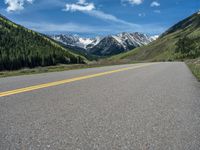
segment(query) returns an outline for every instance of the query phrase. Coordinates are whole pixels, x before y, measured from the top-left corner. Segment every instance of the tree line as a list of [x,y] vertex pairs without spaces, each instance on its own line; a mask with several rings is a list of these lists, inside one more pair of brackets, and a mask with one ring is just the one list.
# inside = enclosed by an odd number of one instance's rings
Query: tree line
[[32,31],[20,26],[14,24],[8,20],[4,18],[0,17],[0,70],[14,70],[26,67],[31,68],[39,66],[47,66],[59,64],[69,64],[84,63],[84,59],[82,57],[74,55],[61,47],[51,40],[44,36]]

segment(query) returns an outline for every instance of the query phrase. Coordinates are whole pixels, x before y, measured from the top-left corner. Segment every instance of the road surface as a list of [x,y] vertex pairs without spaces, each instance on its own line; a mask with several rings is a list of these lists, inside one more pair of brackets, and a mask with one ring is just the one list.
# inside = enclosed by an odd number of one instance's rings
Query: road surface
[[3,78],[0,79],[0,150],[100,150],[200,150],[200,85],[185,64],[177,62],[177,63],[134,64],[87,69],[24,76]]

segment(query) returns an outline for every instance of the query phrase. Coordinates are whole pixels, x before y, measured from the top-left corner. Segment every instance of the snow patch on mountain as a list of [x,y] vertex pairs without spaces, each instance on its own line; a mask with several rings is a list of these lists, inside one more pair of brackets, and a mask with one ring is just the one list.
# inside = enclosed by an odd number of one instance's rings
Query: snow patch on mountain
[[79,43],[81,43],[82,44],[85,49],[87,45],[91,44],[94,40],[89,38],[79,38]]
[[145,45],[153,41],[153,39],[145,34],[139,33],[138,32],[134,33],[129,33],[123,32],[125,33],[122,33],[112,36],[114,38],[126,49],[128,48],[126,47],[133,46],[138,47],[144,45]]
[[97,40],[94,38],[87,38],[79,37],[78,35],[74,35],[62,34],[60,35],[55,35],[51,36],[51,38],[62,43],[66,45],[73,46],[75,46],[86,49],[86,48],[88,45],[93,43],[94,44],[98,44],[95,41]]
[[131,33],[124,32],[119,34],[106,36],[105,37],[87,38],[80,37],[77,35],[66,35],[60,34],[62,35],[57,35],[51,36],[53,39],[58,41],[61,42],[66,45],[71,46],[82,48],[86,50],[87,52],[95,54],[103,55],[107,55],[116,54],[121,52],[130,50],[134,48],[149,44],[151,42],[158,38],[158,36],[153,36],[151,37],[145,34],[139,33],[137,32]]
[[151,36],[152,39],[155,40],[159,38],[159,35],[158,35]]

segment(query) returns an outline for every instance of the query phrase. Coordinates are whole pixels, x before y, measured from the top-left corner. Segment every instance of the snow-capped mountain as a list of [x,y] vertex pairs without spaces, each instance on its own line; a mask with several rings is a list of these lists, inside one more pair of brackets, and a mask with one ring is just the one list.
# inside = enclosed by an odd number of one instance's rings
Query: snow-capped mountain
[[157,40],[159,37],[159,35],[153,35],[155,36],[151,36],[151,37],[153,40]]
[[88,38],[84,38],[80,37],[77,35],[71,35],[65,34],[67,35],[62,34],[60,35],[54,35],[50,37],[53,38],[53,39],[62,43],[66,45],[79,47],[82,48],[86,49],[86,46],[94,42],[95,40],[96,39]]
[[142,46],[147,44],[153,41],[153,39],[145,34],[139,33],[138,32],[134,33],[128,33],[124,32],[116,35],[107,36],[103,38],[102,39],[99,43],[90,49],[89,48],[90,53],[91,53],[95,55],[105,56],[119,54],[119,53],[134,49],[134,48]]
[[88,50],[92,48],[99,43],[102,39],[102,37],[97,37],[93,39],[92,38],[92,42],[86,46],[87,51]]
[[138,32],[132,33],[128,33],[124,32],[119,34],[106,36],[104,37],[88,38],[84,38],[80,37],[77,35],[57,35],[51,36],[53,39],[63,43],[64,44],[71,47],[76,47],[84,49],[88,52],[95,55],[104,56],[112,55],[121,53],[122,52],[130,50],[141,46],[146,45],[156,39],[154,38],[156,37],[151,37],[145,34],[139,33]]
[[145,45],[151,42],[152,41],[151,37],[150,37],[145,34],[139,33],[138,32],[132,33],[127,33],[126,32],[112,36],[113,37],[120,43],[125,47],[126,50],[126,47],[130,45],[139,46]]

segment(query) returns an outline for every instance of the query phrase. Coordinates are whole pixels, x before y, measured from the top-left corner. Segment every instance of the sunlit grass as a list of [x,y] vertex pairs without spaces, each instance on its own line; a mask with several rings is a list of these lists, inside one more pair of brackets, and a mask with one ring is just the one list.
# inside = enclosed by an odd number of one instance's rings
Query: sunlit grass
[[200,81],[200,58],[195,60],[187,62],[186,62],[194,75],[196,76],[199,81]]

